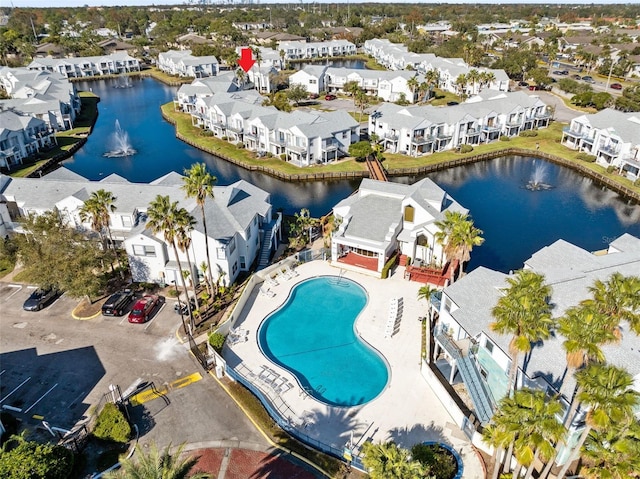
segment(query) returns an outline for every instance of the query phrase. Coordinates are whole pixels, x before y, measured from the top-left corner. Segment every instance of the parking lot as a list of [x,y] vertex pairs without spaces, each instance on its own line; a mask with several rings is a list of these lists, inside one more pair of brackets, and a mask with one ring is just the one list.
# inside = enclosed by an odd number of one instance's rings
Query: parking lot
[[203,372],[185,345],[181,344],[175,334],[181,323],[180,316],[173,311],[174,300],[170,299],[144,324],[128,324],[126,313],[123,317],[105,317],[101,315],[85,320],[75,320],[71,314],[79,300],[62,295],[41,311],[33,312],[24,311],[21,306],[33,290],[29,286],[0,283],[0,407],[18,418],[28,430],[44,429],[43,420],[56,432],[70,430],[89,416],[94,405],[117,384],[122,392],[135,384],[143,383],[160,391],[167,390],[166,396],[137,405],[131,413],[142,422],[142,444],[153,441],[162,446],[172,443],[206,441],[234,437],[256,442],[263,441],[251,424],[213,379],[204,373],[199,380],[184,381]]

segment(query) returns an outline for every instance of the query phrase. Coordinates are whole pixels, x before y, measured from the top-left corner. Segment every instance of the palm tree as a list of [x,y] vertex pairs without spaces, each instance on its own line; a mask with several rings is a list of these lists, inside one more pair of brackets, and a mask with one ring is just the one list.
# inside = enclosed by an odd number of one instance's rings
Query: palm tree
[[[566,352],[567,368],[567,374],[572,374],[577,370],[592,362],[605,362],[604,352],[600,349],[600,345],[616,341],[618,337],[610,330],[608,316],[596,310],[590,302],[582,302],[581,304],[566,311],[563,317],[558,319],[558,331],[565,339],[563,346]],[[574,393],[565,421],[565,426],[569,427],[578,405]]]
[[[506,397],[502,399],[489,427],[489,443],[498,449],[507,447],[515,453],[517,465],[513,472],[513,478],[518,477],[522,467],[527,467],[525,479],[529,479],[533,471],[533,466],[539,457],[545,461],[550,461],[554,455],[554,444],[562,438],[564,431],[563,425],[556,418],[563,408],[557,399],[548,399],[544,391],[524,389],[515,392],[513,397]],[[496,467],[494,461],[494,477],[497,477],[500,467]],[[507,469],[510,462],[511,452],[506,457]]]
[[593,299],[589,300],[597,309],[610,318],[612,330],[618,332],[621,321],[627,321],[636,333],[640,335],[640,277],[636,276],[625,277],[621,273],[617,272],[610,276],[606,283],[599,280],[595,281],[594,286],[589,288]]
[[482,72],[483,77],[482,77],[481,81],[482,85],[489,85],[496,80],[496,77],[494,73],[489,71],[490,72]]
[[459,96],[464,100],[466,95],[465,89],[467,85],[468,81],[467,76],[464,74],[459,74],[454,83],[458,92]]
[[489,445],[493,447],[493,453],[491,462],[493,470],[491,479],[497,479],[503,467],[503,462],[506,461],[507,455],[503,456],[503,452],[508,449],[509,451],[508,455],[510,458],[513,443],[514,443],[518,429],[517,423],[514,427],[514,421],[507,422],[502,420],[496,421],[499,416],[496,413],[492,419],[492,423],[485,427],[483,434],[483,440]]
[[419,288],[417,295],[417,298],[426,300],[428,303],[428,313],[426,317],[427,324],[426,333],[426,349],[425,353],[427,360],[429,364],[432,362],[431,357],[432,324],[432,308],[430,299],[432,294],[439,290],[427,284]]
[[208,275],[205,274],[208,291],[209,295],[212,296],[212,292],[211,288],[213,283],[212,276],[212,271],[209,248],[209,239],[204,206],[207,198],[214,198],[213,188],[217,179],[207,171],[206,165],[202,163],[193,164],[190,169],[184,171],[186,176],[183,179],[184,183],[182,187],[185,191],[188,197],[195,198],[197,203],[200,207],[204,234]]
[[638,476],[640,469],[640,423],[632,420],[630,424],[613,424],[611,428],[601,431],[592,431],[585,442],[583,453],[585,464],[580,471],[581,475],[588,479],[624,479]]
[[363,463],[367,467],[370,479],[423,479],[425,475],[424,467],[417,461],[411,461],[409,451],[399,447],[392,441],[385,443],[376,444],[367,441],[363,445],[362,449],[363,453]]
[[108,479],[189,479],[206,479],[212,477],[207,473],[197,472],[191,475],[191,471],[198,462],[198,458],[190,457],[180,458],[184,448],[183,444],[171,455],[169,444],[161,453],[155,444],[152,444],[149,452],[144,451],[140,446],[136,446],[136,450],[137,454],[133,457],[128,459],[122,459],[120,462],[121,470],[110,472],[104,476]]
[[[178,202],[171,202],[169,196],[165,196],[157,195],[155,199],[149,205],[147,212],[148,219],[147,223],[147,227],[151,229],[154,234],[162,233],[166,242],[171,244],[177,263],[180,277],[185,293],[188,291],[186,285],[181,263],[179,259],[176,241],[180,227],[180,218],[187,214],[186,210],[178,208]],[[192,319],[190,302],[186,301],[192,328],[193,317]]]
[[477,83],[479,83],[480,79],[480,72],[476,69],[470,69],[466,76],[467,76],[467,80],[472,86],[472,91],[474,94],[477,93],[475,88]]
[[281,49],[280,51],[279,49],[280,65],[280,69],[283,70],[284,68],[284,63],[285,55],[286,55],[285,51]]
[[460,276],[464,268],[464,264],[470,260],[470,254],[474,246],[479,246],[483,244],[484,240],[481,236],[483,232],[474,226],[472,221],[467,213],[446,210],[443,219],[435,222],[435,225],[440,229],[435,235],[436,240],[443,248],[443,252],[448,261],[459,260]]
[[348,93],[352,96],[354,103],[354,108],[356,104],[356,96],[361,89],[358,82],[354,80],[350,80],[352,81],[347,81],[343,86],[343,90],[347,93]]
[[[91,228],[99,234],[102,245],[106,249],[106,239],[103,232],[106,228],[108,238],[115,257],[119,265],[118,253],[112,238],[110,226],[110,214],[116,211],[115,201],[118,199],[112,193],[103,189],[101,189],[91,193],[90,197],[85,201],[79,212],[80,219],[84,222],[91,221]],[[119,272],[124,278],[124,271]]]
[[557,475],[557,479],[562,479],[573,462],[579,457],[582,448],[591,430],[600,431],[606,431],[614,425],[629,424],[633,420],[633,408],[640,403],[640,394],[632,389],[634,382],[633,377],[625,370],[611,365],[594,363],[579,371],[575,374],[580,392],[577,399],[587,407],[585,427],[569,457]]
[[370,106],[369,97],[364,90],[359,90],[356,94],[355,99],[356,105],[360,113],[359,117],[362,122],[362,115],[364,112],[364,110]]
[[412,93],[412,103],[414,103],[416,99],[416,94],[415,96],[416,91],[418,88],[420,83],[415,75],[408,80],[407,81],[407,85],[408,87]]
[[[262,94],[262,90],[263,86],[262,83],[261,66],[262,56],[261,51],[259,47],[251,47],[251,50],[255,60],[258,66],[258,73],[259,83],[258,92]],[[255,74],[254,77],[255,79]]]
[[[177,231],[176,234],[176,243],[179,249],[185,253],[186,255],[188,266],[188,272],[184,272],[191,274],[193,270],[189,252],[192,242],[191,233],[195,227],[196,221],[185,209],[180,209],[176,218]],[[199,302],[196,290],[196,280],[192,280],[192,284],[194,297],[195,300],[196,310],[200,310]],[[186,307],[190,308],[190,304]]]
[[517,388],[517,379],[518,359],[521,352],[529,353],[532,344],[550,337],[554,322],[551,316],[551,308],[547,301],[551,293],[551,288],[545,284],[545,276],[525,269],[516,272],[513,277],[509,277],[505,280],[509,286],[492,310],[492,314],[496,321],[490,324],[491,329],[500,334],[511,334],[512,338],[509,345],[509,352],[511,356],[511,364],[508,377],[509,394]]
[[432,90],[439,85],[439,74],[437,70],[428,70],[424,75],[428,88],[426,97],[426,101],[430,99]]

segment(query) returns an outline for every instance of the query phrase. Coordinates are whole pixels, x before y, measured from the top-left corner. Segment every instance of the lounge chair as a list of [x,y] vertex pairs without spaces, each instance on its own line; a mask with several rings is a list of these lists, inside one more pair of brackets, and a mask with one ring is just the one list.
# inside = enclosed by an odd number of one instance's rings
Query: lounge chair
[[271,288],[274,287],[278,286],[279,284],[276,279],[269,277],[265,280],[265,282],[264,283]]
[[289,274],[290,277],[299,276],[299,273],[294,269],[293,269],[288,265],[286,265],[285,268],[285,272]]
[[268,297],[275,297],[275,293],[268,288],[269,287],[263,284],[260,288],[260,293]]

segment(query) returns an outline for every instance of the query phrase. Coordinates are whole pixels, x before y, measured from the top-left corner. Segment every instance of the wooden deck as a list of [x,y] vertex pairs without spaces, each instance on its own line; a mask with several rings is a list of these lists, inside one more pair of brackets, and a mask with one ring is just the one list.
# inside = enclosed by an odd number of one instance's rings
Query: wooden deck
[[359,255],[352,252],[350,252],[345,255],[337,259],[339,262],[373,271],[377,271],[378,267],[378,258]]
[[431,284],[438,287],[444,287],[448,280],[448,284],[452,283],[454,275],[458,268],[458,261],[454,260],[453,262],[450,262],[445,265],[444,269],[438,269],[422,267],[407,266],[405,272],[405,278],[409,280],[424,283]]
[[371,180],[372,179],[382,181],[388,181],[388,178],[379,160],[375,156],[371,155],[366,160],[368,170],[369,170]]

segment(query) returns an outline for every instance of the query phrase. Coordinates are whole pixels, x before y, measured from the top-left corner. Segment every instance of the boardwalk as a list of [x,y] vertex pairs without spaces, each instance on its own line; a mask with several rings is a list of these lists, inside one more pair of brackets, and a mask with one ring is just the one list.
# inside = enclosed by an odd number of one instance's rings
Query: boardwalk
[[388,181],[386,173],[382,167],[381,163],[374,155],[370,155],[367,159],[367,167],[370,174],[370,178],[380,181]]

